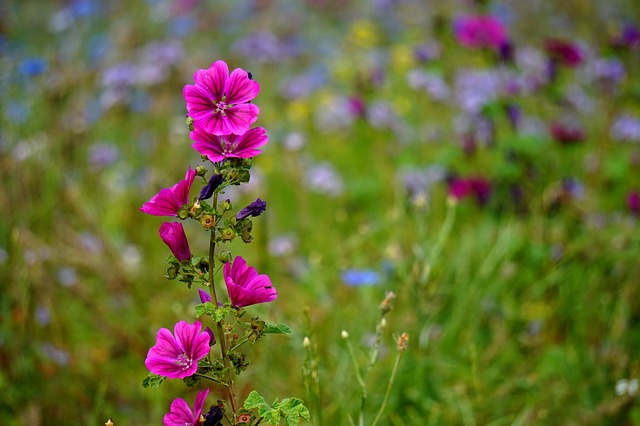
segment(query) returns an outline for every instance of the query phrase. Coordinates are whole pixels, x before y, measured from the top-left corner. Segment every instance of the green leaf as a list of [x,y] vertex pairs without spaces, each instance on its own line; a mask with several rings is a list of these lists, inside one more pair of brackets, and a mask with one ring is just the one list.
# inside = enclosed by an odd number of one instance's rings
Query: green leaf
[[285,417],[285,424],[288,426],[293,426],[298,424],[301,417],[307,420],[310,418],[310,413],[308,409],[304,404],[303,401],[298,398],[287,398],[278,403],[278,409],[282,412]]
[[247,397],[244,403],[244,408],[248,410],[253,410],[251,409],[257,408],[262,405],[268,405],[265,399],[256,391],[254,390],[250,392],[250,393]]
[[165,377],[151,373],[149,373],[147,377],[143,380],[142,385],[145,388],[150,388],[154,389],[159,387],[165,379]]
[[277,324],[272,324],[266,323],[266,329],[262,332],[265,334],[289,334],[291,333],[291,329],[286,325],[282,323]]

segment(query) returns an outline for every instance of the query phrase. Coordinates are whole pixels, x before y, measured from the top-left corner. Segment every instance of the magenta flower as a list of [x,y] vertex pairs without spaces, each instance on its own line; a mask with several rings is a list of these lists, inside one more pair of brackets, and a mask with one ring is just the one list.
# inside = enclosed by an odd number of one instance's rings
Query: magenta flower
[[481,16],[471,16],[458,19],[454,25],[454,32],[459,43],[466,48],[490,48],[499,49],[507,43],[507,33],[505,28],[500,21],[491,16]]
[[180,209],[183,205],[189,203],[189,191],[195,178],[195,170],[189,168],[184,179],[176,184],[171,188],[164,188],[141,207],[138,209],[147,214],[157,216],[177,216]]
[[198,370],[197,362],[209,353],[209,333],[201,332],[202,324],[197,320],[192,326],[185,321],[179,321],[174,328],[175,337],[168,329],[163,328],[158,331],[156,338],[156,344],[149,350],[145,364],[152,373],[169,378],[184,378],[192,375]]
[[454,178],[449,184],[449,195],[458,200],[472,196],[476,198],[477,202],[482,205],[488,202],[491,192],[491,185],[489,181],[481,177],[471,177],[467,178]]
[[252,267],[248,267],[245,260],[239,256],[234,259],[233,264],[229,263],[225,263],[224,268],[224,278],[227,288],[229,297],[231,302],[234,306],[243,307],[256,304],[268,302],[275,300],[277,296],[276,290],[271,284],[270,278],[266,275],[258,275],[257,271]]
[[220,60],[213,63],[208,70],[198,70],[194,76],[195,85],[186,85],[183,90],[188,113],[194,120],[195,126],[215,135],[242,134],[248,131],[252,123],[256,122],[260,109],[249,101],[256,97],[260,90],[260,86],[257,82],[250,79],[247,71],[236,67],[229,75],[228,65]]
[[253,157],[261,153],[257,148],[267,143],[268,139],[265,129],[261,127],[255,127],[240,135],[232,134],[220,136],[208,133],[201,129],[197,128],[189,134],[191,139],[195,141],[193,148],[201,154],[207,156],[210,161],[217,162],[231,157],[240,158],[248,158]]
[[165,414],[163,421],[164,426],[194,426],[204,423],[201,422],[202,410],[204,406],[204,402],[210,389],[199,391],[194,404],[193,412],[187,403],[181,398],[177,398],[172,402],[169,413]]
[[187,238],[184,232],[183,225],[179,222],[164,222],[161,226],[159,230],[160,237],[169,248],[179,262],[186,261],[191,259],[191,253]]
[[628,193],[627,198],[627,206],[630,213],[636,216],[640,216],[640,192],[636,191],[632,191]]
[[545,49],[549,57],[556,62],[571,68],[575,68],[584,62],[584,54],[581,49],[577,45],[565,40],[559,39],[548,39],[545,44]]

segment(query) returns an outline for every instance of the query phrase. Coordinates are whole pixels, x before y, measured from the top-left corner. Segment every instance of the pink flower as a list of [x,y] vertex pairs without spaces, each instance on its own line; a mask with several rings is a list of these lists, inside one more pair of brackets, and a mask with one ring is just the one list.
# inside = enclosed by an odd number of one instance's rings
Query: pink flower
[[183,205],[189,203],[189,191],[195,178],[195,170],[189,168],[185,176],[185,179],[179,182],[171,188],[164,188],[147,202],[139,209],[145,213],[150,215],[161,216],[177,216],[180,209]]
[[200,420],[204,403],[210,389],[205,389],[207,390],[199,391],[194,404],[193,412],[187,403],[181,398],[177,398],[172,402],[169,413],[165,414],[163,421],[164,426],[196,426],[197,424],[201,424]]
[[551,59],[558,62],[563,65],[572,68],[576,67],[584,61],[584,55],[581,49],[576,45],[567,41],[559,39],[548,39],[545,44],[545,50]]
[[156,344],[149,350],[145,364],[152,373],[170,378],[184,378],[192,375],[196,372],[198,367],[197,362],[209,353],[209,333],[201,332],[202,324],[197,320],[192,326],[185,321],[181,321],[175,324],[174,331],[175,337],[168,329],[163,328],[158,331],[156,338]]
[[507,43],[507,35],[506,30],[502,23],[492,16],[481,16],[472,16],[461,18],[454,24],[454,29],[456,37],[459,43],[465,47],[470,48],[491,48],[498,49]]
[[194,141],[193,148],[201,154],[207,156],[210,161],[214,162],[218,162],[230,157],[241,158],[250,158],[262,153],[257,148],[267,143],[268,139],[265,129],[261,127],[255,127],[240,135],[232,134],[219,136],[207,132],[199,128],[197,128],[189,134]]
[[229,297],[232,304],[239,307],[268,302],[275,300],[277,296],[276,290],[271,284],[270,278],[266,275],[258,275],[257,271],[252,267],[248,267],[245,260],[239,256],[234,259],[233,264],[229,263],[225,263],[224,268],[224,278],[227,288]]
[[469,178],[454,178],[449,184],[449,194],[453,197],[458,200],[471,196],[474,196],[479,204],[485,204],[489,199],[491,192],[491,183],[482,177],[471,177]]
[[640,192],[636,191],[632,191],[628,193],[627,198],[627,206],[630,213],[636,216],[640,215]]
[[190,248],[182,224],[178,222],[164,222],[159,229],[160,236],[164,243],[168,246],[175,257],[179,262],[190,260],[191,256]]
[[248,131],[252,123],[256,121],[260,110],[256,105],[249,103],[260,92],[260,86],[257,82],[250,79],[247,71],[236,67],[229,75],[228,65],[220,60],[213,63],[208,70],[198,70],[194,76],[195,85],[186,85],[183,90],[188,113],[194,119],[195,127],[199,127],[210,133],[217,135],[224,135],[233,134],[240,135]]

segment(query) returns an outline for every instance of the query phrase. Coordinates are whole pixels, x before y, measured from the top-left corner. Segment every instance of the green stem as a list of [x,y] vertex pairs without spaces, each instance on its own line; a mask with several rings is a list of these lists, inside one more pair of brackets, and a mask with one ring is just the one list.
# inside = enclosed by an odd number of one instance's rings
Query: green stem
[[447,210],[444,222],[441,228],[436,241],[431,250],[428,263],[425,266],[420,277],[419,283],[421,287],[427,283],[429,279],[431,271],[443,248],[445,242],[450,233],[455,219],[456,205],[456,201],[448,200],[447,203]]
[[229,347],[229,352],[233,352],[243,344],[248,342],[248,338],[244,337],[243,338],[230,348]]
[[218,384],[222,384],[219,380],[214,377],[203,374],[196,373],[195,376],[198,377],[199,377],[213,381]]
[[361,376],[357,360],[352,346],[348,337],[344,340],[346,340],[347,345],[354,367],[357,380],[361,388],[362,393],[361,400],[361,404],[358,422],[360,426],[364,426],[364,411],[367,395],[366,389],[366,385],[362,376]]
[[[234,389],[233,373],[227,347],[227,342],[222,322],[216,322],[216,337],[219,343],[224,366],[227,373],[227,380],[226,387],[233,414],[233,421],[235,422],[238,409],[238,405]],[[218,307],[218,300],[215,289],[215,275],[214,271],[215,263],[215,258],[216,234],[213,228],[210,235],[209,254],[209,288],[213,303]],[[217,209],[217,203],[218,193],[216,190],[213,197],[213,203],[214,209]]]
[[403,351],[399,351],[397,355],[391,375],[388,383],[387,388],[384,399],[377,414],[372,423],[371,426],[375,426],[379,420],[385,408],[388,401],[398,368],[401,357],[402,357]]

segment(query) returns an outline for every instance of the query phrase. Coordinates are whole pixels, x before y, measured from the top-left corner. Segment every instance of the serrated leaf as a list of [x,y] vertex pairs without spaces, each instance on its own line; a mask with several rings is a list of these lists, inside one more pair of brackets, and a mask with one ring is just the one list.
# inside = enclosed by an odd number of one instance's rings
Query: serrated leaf
[[271,324],[267,323],[266,326],[265,330],[262,332],[265,334],[289,334],[291,333],[291,329],[286,325],[282,323],[277,324]]
[[142,385],[145,388],[150,388],[154,389],[159,387],[165,379],[165,377],[151,373],[149,373],[147,377],[143,380]]
[[265,399],[256,391],[254,390],[249,393],[244,403],[244,408],[248,410],[252,409],[257,408],[262,405],[268,405]]

